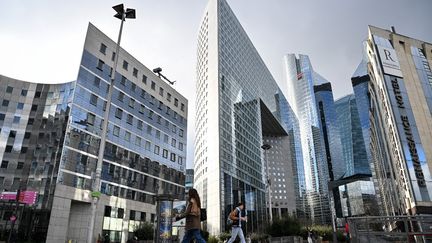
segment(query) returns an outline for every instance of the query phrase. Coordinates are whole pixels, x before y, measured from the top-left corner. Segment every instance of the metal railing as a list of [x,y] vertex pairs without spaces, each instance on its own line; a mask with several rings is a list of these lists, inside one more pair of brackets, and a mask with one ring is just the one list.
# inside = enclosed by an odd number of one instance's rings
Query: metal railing
[[355,243],[372,242],[411,242],[432,243],[432,215],[428,216],[380,216],[356,217],[348,218],[348,223],[351,242]]

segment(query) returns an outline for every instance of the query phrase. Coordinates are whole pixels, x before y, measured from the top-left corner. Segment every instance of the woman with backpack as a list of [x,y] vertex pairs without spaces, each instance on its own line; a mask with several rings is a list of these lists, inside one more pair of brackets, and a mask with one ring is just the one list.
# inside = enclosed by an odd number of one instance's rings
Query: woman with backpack
[[176,220],[182,219],[186,217],[185,234],[183,238],[182,243],[187,243],[191,242],[192,238],[196,238],[195,239],[197,243],[205,243],[205,241],[201,235],[200,231],[201,229],[200,215],[201,207],[200,199],[198,193],[195,189],[190,189],[188,193],[188,203],[185,212],[179,215],[176,215]]
[[237,237],[237,235],[239,235],[241,243],[246,243],[242,228],[241,227],[241,222],[243,221],[247,221],[247,217],[242,217],[242,212],[244,208],[244,205],[241,201],[234,210],[230,213],[229,217],[232,221],[232,228],[231,237],[228,241],[227,243],[231,243],[234,242]]

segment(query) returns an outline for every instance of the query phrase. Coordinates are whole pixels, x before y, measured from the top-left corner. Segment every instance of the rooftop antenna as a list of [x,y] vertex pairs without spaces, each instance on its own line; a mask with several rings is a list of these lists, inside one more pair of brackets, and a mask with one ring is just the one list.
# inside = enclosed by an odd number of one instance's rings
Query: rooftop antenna
[[158,67],[158,68],[153,69],[153,72],[157,74],[158,74],[159,77],[164,79],[165,80],[170,84],[172,85],[177,81],[171,81],[160,72],[162,72],[162,68]]

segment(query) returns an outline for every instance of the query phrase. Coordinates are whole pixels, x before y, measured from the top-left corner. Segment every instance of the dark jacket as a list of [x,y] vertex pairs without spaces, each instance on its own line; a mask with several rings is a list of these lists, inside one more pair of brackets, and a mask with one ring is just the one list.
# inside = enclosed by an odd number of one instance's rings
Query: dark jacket
[[185,230],[196,229],[201,229],[200,216],[200,208],[197,206],[195,201],[194,200],[190,200],[192,201],[189,201],[185,212],[176,217],[178,219],[186,218],[186,221]]

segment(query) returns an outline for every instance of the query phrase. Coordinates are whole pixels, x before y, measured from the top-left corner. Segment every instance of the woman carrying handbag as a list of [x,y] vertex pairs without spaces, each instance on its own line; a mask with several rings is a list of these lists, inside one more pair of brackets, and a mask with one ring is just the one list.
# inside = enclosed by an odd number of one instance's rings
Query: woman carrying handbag
[[205,243],[205,241],[201,235],[200,231],[201,227],[200,219],[201,207],[200,199],[198,193],[195,189],[190,189],[188,193],[188,203],[185,212],[179,215],[176,215],[176,220],[182,219],[186,217],[185,234],[183,238],[182,243],[189,243],[194,237],[197,243]]

